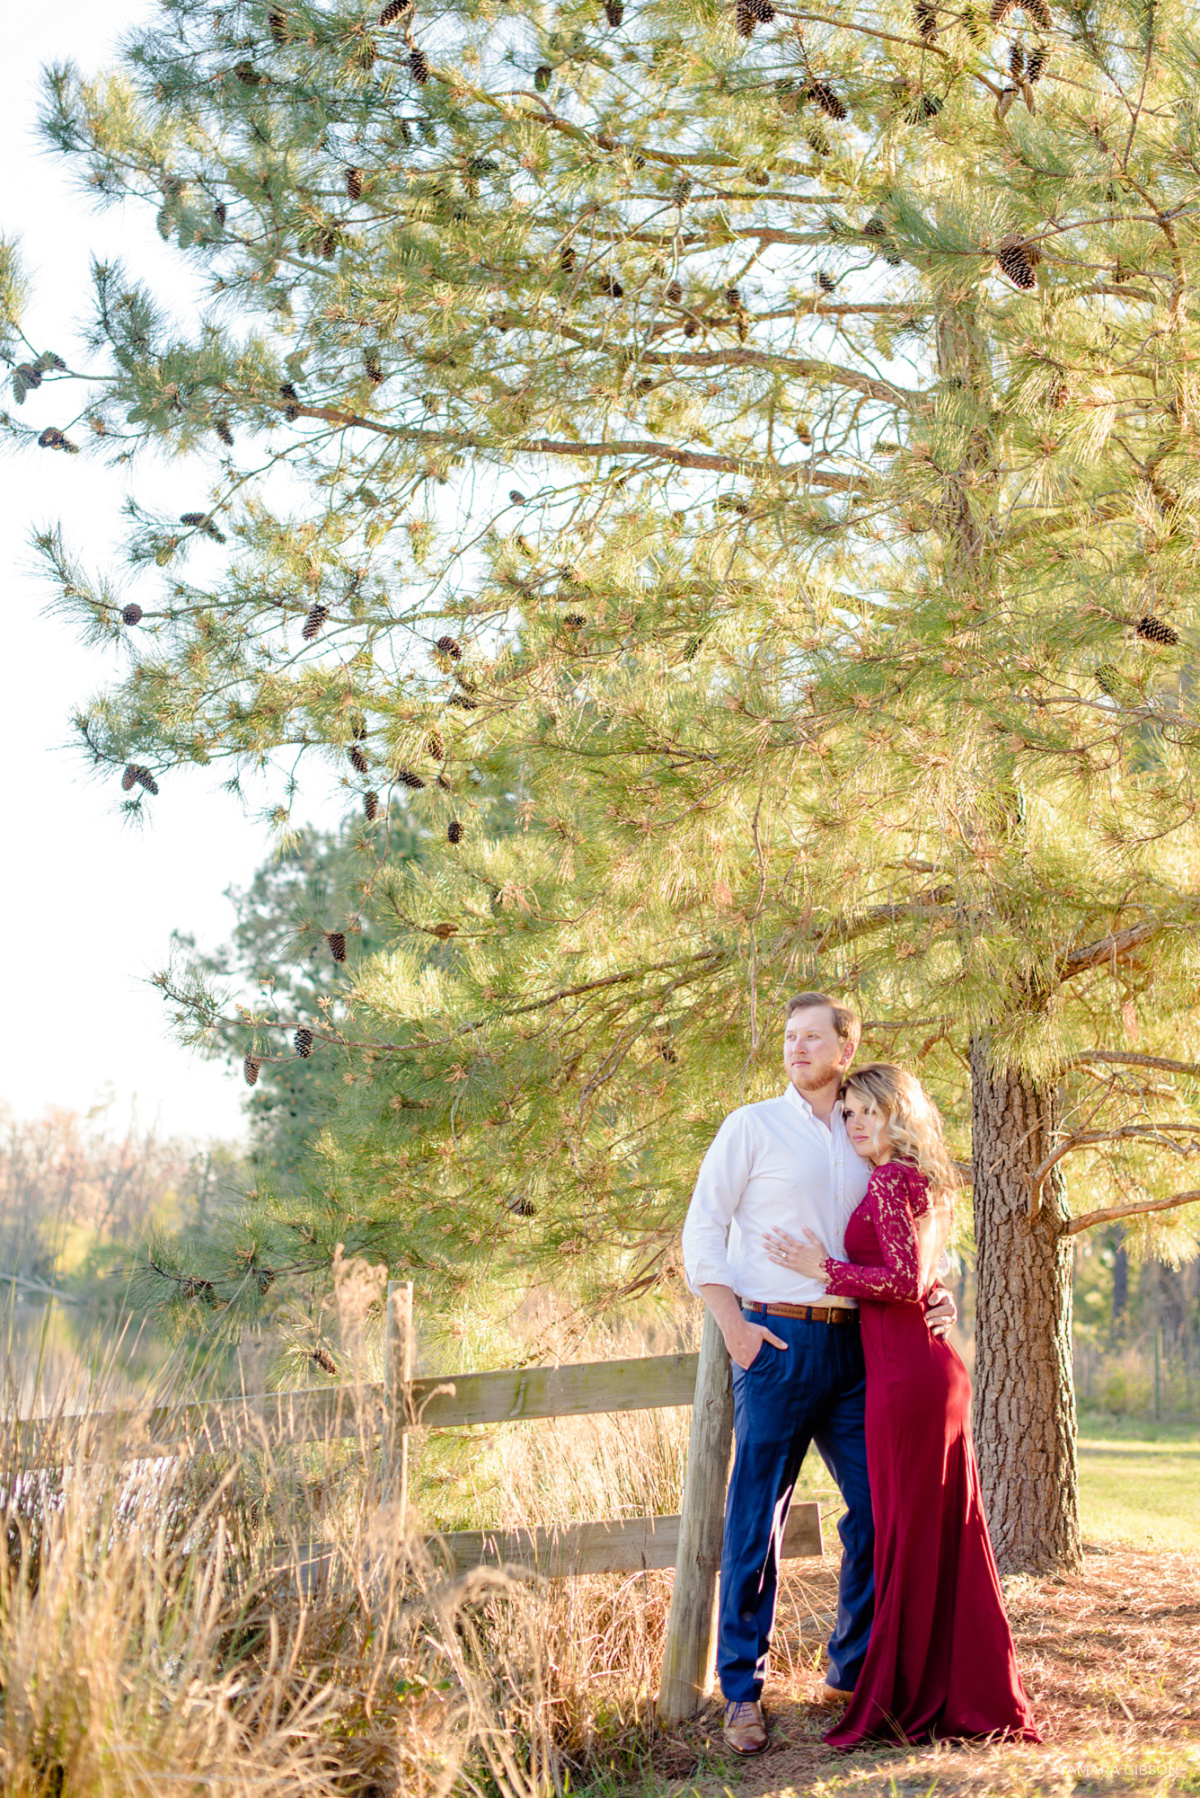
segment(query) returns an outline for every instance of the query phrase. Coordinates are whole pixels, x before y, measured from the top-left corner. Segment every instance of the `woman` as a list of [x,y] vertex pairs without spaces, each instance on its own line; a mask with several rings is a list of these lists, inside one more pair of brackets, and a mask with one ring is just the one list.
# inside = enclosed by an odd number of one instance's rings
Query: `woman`
[[928,1332],[921,1303],[945,1238],[956,1179],[936,1109],[917,1080],[897,1067],[876,1063],[850,1075],[843,1086],[843,1119],[855,1151],[873,1166],[866,1196],[848,1220],[844,1242],[849,1261],[835,1261],[810,1231],[804,1243],[777,1229],[768,1237],[768,1253],[775,1262],[821,1280],[830,1294],[858,1300],[866,1373],[866,1441],[875,1524],[876,1611],[866,1659],[847,1711],[823,1739],[842,1749],[880,1735],[905,1740],[996,1735],[1035,1741],[1040,1739],[1021,1683],[984,1516],[970,1428],[970,1383],[965,1367],[951,1345]]

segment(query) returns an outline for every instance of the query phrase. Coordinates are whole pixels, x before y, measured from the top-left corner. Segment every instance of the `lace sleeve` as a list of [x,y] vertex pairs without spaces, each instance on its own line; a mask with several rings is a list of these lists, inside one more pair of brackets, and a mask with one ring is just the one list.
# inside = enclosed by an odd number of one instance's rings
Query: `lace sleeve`
[[914,1213],[927,1209],[923,1191],[914,1191],[921,1179],[896,1164],[886,1164],[872,1172],[867,1196],[873,1207],[873,1219],[884,1265],[869,1267],[828,1258],[824,1264],[829,1294],[864,1300],[917,1303],[921,1297],[920,1252]]

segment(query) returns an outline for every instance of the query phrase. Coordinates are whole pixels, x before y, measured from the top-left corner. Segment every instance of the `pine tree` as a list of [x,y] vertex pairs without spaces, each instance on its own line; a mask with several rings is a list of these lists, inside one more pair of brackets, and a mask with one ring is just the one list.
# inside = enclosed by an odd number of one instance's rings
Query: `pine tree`
[[[800,31],[768,5],[664,6],[610,21],[551,4],[537,14],[449,5],[413,44],[411,9],[386,6],[379,31],[319,4],[286,32],[248,10],[193,5],[138,41],[109,100],[55,73],[47,129],[104,198],[156,196],[160,232],[258,325],[177,327],[129,271],[100,267],[85,410],[92,452],[127,454],[131,439],[196,455],[227,439],[206,516],[237,526],[222,579],[187,571],[192,539],[139,513],[129,557],[162,568],[161,631],[131,643],[132,671],[84,720],[89,746],[110,763],[226,760],[248,775],[277,747],[344,765],[354,715],[368,719],[379,786],[417,770],[429,858],[387,874],[391,954],[355,962],[356,1012],[376,1037],[324,1173],[331,1191],[377,1192],[400,1241],[438,1215],[444,1278],[464,1280],[485,1254],[634,1292],[676,1275],[674,1236],[698,1159],[724,1109],[774,1088],[778,1008],[791,989],[822,984],[857,1001],[868,1019],[865,1051],[919,1068],[972,1158],[979,1272],[977,1426],[992,1531],[1003,1567],[1042,1570],[1079,1560],[1069,1343],[1071,1242],[1096,1219],[1125,1218],[1132,1246],[1189,1252],[1194,1228],[1172,1172],[1196,1120],[1199,739],[1190,643],[1197,624],[1194,327],[1186,300],[1200,267],[1192,210],[1200,141],[1190,23],[1140,0],[997,0],[991,11],[838,4]],[[65,601],[97,635],[112,630],[112,598],[50,534],[41,543]],[[511,795],[512,818],[475,819],[457,854],[444,846],[480,781]],[[35,361],[9,277],[5,349],[14,365]],[[371,169],[370,217],[345,216],[345,168]],[[310,502],[299,517],[257,471],[280,463]],[[387,354],[387,384],[364,380],[362,331]],[[373,792],[363,802],[382,854],[389,814]],[[296,608],[330,626],[296,644]],[[445,746],[440,770],[421,762],[431,731]]]

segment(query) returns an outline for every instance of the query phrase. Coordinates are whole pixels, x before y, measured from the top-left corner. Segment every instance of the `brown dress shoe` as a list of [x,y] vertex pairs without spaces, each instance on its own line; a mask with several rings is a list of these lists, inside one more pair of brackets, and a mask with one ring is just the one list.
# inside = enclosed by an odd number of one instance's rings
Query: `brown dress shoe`
[[834,1687],[826,1682],[821,1686],[815,1701],[822,1706],[846,1705],[852,1696],[852,1692]]
[[724,1741],[735,1753],[746,1756],[762,1752],[768,1745],[768,1734],[760,1701],[731,1701],[726,1706],[723,1727]]

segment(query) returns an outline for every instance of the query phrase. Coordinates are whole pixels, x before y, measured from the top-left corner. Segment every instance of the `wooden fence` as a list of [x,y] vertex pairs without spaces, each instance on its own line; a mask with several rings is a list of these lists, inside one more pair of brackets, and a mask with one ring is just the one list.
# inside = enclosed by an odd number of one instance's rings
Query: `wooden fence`
[[[388,1287],[385,1374],[381,1384],[277,1393],[208,1403],[104,1413],[87,1421],[88,1450],[171,1456],[186,1448],[230,1449],[252,1440],[267,1447],[377,1435],[383,1440],[385,1498],[403,1511],[407,1502],[409,1437],[413,1431],[689,1405],[693,1407],[682,1509],[680,1515],[587,1521],[555,1529],[453,1531],[431,1539],[431,1546],[456,1572],[487,1564],[514,1565],[548,1578],[675,1568],[659,1704],[662,1720],[674,1723],[694,1714],[712,1687],[716,1606],[724,1501],[732,1449],[732,1397],[729,1361],[719,1330],[707,1312],[700,1352],[543,1368],[507,1369],[446,1378],[413,1376],[412,1285],[394,1282]],[[806,1501],[792,1505],[781,1548],[785,1558],[822,1554],[819,1506]]]

